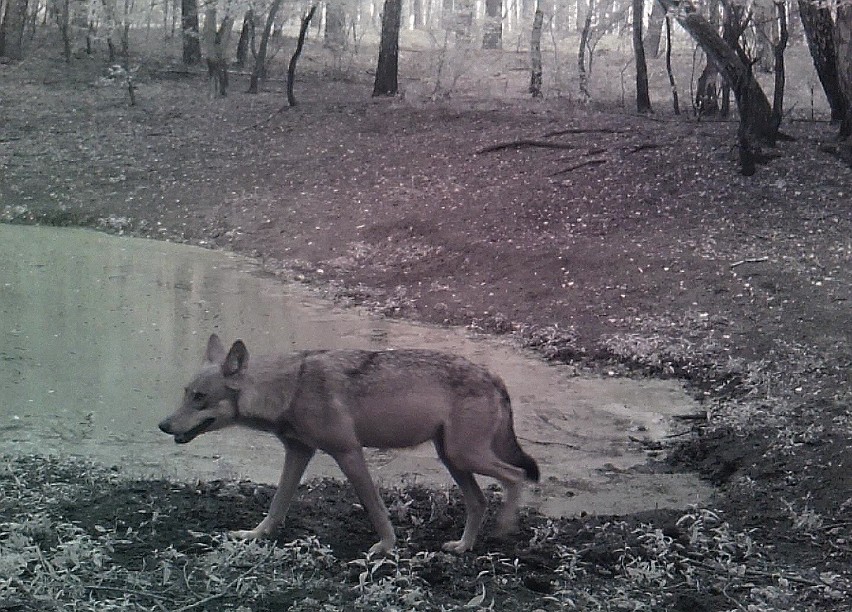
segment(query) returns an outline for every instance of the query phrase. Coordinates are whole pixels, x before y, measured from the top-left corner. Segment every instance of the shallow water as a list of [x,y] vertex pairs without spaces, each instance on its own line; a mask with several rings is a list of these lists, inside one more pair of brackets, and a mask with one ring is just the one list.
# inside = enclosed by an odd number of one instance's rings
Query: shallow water
[[[500,373],[512,394],[517,433],[525,449],[539,461],[543,482],[527,496],[527,503],[555,515],[626,513],[646,509],[681,507],[707,500],[712,491],[691,475],[654,475],[632,469],[646,459],[630,438],[660,439],[667,434],[671,415],[695,413],[698,407],[677,383],[666,381],[575,377],[567,367],[549,365],[497,341],[472,337],[465,332],[385,320],[350,309],[335,308],[294,287],[260,274],[257,264],[242,257],[180,245],[105,235],[92,231],[0,225],[0,395],[3,399],[0,421],[4,452],[81,454],[136,474],[182,478],[248,478],[261,482],[277,483],[284,451],[274,437],[238,429],[207,434],[187,445],[178,446],[155,425],[179,403],[183,386],[197,369],[209,333],[216,332],[228,343],[239,336],[253,353],[306,348],[361,348],[416,347],[439,349],[461,354]],[[430,445],[403,452],[371,451],[368,456],[375,479],[389,486],[403,481],[442,486],[451,482]],[[317,455],[307,474],[341,476],[336,466],[327,456]]]

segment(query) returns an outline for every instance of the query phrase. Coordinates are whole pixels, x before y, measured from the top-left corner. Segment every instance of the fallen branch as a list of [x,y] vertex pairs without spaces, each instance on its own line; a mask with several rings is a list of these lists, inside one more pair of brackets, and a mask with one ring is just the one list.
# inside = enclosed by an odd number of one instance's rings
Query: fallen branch
[[645,150],[650,150],[662,148],[662,145],[655,143],[646,143],[635,146],[626,153],[631,154],[636,153]]
[[627,132],[630,130],[622,130],[611,128],[570,128],[546,133],[542,136],[545,138],[568,134],[606,133],[607,134],[618,134]]
[[745,259],[732,263],[729,267],[733,269],[742,265],[747,264],[756,263],[760,263],[768,261],[769,257],[760,257],[756,258],[749,258]]
[[269,122],[278,115],[292,107],[288,103],[277,110],[264,119],[259,120],[254,124],[247,127],[242,130],[244,132],[255,129]]
[[607,162],[607,159],[594,159],[578,163],[556,172],[550,175],[555,176],[567,173],[578,169],[586,166],[599,165]]
[[575,145],[538,140],[526,139],[521,139],[515,141],[500,143],[480,149],[476,154],[480,154],[489,153],[512,148],[516,149],[534,147],[556,149],[575,149]]

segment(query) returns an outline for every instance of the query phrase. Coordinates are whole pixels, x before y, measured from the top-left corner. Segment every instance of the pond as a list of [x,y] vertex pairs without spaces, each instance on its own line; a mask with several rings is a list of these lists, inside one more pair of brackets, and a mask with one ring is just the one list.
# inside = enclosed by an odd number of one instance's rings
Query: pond
[[[5,453],[70,454],[85,456],[134,474],[182,479],[244,478],[275,484],[283,462],[283,449],[275,437],[239,429],[207,434],[187,445],[178,445],[157,429],[158,421],[173,410],[199,364],[209,333],[217,332],[226,344],[241,337],[254,354],[310,348],[431,348],[461,354],[501,375],[512,396],[516,430],[522,446],[539,461],[543,480],[527,497],[527,503],[551,515],[618,514],[657,508],[677,508],[706,501],[713,491],[691,474],[654,474],[640,468],[647,456],[636,440],[661,440],[669,433],[672,416],[699,412],[699,408],[677,381],[577,377],[569,367],[548,364],[499,340],[473,336],[464,330],[440,328],[383,319],[351,308],[338,308],[311,295],[307,290],[265,275],[255,261],[231,254],[163,242],[112,236],[85,230],[0,225],[0,334],[0,393],[4,399],[0,425]],[[452,482],[428,445],[405,451],[369,451],[368,458],[374,478],[384,486],[412,483],[444,487]],[[335,463],[322,453],[313,460],[306,477],[342,476]]]

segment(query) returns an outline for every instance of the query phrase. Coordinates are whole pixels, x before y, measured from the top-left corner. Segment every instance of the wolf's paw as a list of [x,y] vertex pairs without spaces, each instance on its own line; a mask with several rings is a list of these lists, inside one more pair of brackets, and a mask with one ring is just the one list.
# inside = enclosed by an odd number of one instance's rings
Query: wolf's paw
[[377,555],[382,555],[387,554],[391,552],[395,546],[395,542],[392,540],[388,542],[384,541],[380,541],[371,546],[368,552],[368,556]]
[[261,538],[266,537],[266,534],[256,528],[252,530],[242,530],[230,531],[229,534],[232,538],[242,540],[260,539]]
[[472,548],[472,544],[467,543],[463,540],[455,540],[453,541],[448,541],[442,545],[442,550],[452,553],[459,554],[463,553]]
[[498,515],[497,520],[497,526],[494,534],[501,538],[505,538],[516,534],[519,530],[519,523],[517,515],[511,512],[510,514]]

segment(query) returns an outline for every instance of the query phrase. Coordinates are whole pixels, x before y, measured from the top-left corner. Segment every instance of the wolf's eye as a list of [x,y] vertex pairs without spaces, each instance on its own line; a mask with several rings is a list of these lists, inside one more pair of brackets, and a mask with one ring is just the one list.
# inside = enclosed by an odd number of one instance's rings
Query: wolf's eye
[[198,402],[202,401],[204,400],[206,396],[203,392],[195,391],[193,392],[192,393],[192,400]]

